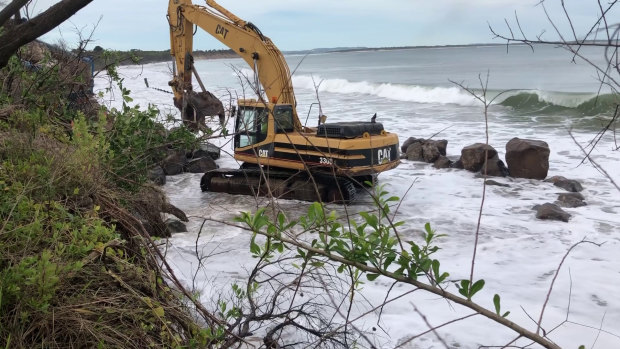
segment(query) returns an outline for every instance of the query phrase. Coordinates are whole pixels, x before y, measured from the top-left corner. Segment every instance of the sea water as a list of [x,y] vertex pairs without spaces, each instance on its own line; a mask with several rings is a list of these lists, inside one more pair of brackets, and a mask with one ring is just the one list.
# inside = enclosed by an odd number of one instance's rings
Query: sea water
[[[565,322],[548,336],[562,347],[620,348],[620,192],[611,182],[620,183],[620,150],[612,129],[606,132],[593,150],[589,145],[613,114],[614,98],[594,68],[560,48],[517,46],[468,46],[458,47],[375,50],[286,56],[293,78],[301,122],[315,127],[319,113],[328,115],[328,122],[369,119],[375,112],[387,131],[398,133],[401,142],[410,137],[448,139],[447,156],[457,157],[464,146],[485,140],[487,124],[489,141],[503,159],[506,144],[513,136],[547,141],[551,149],[549,176],[560,175],[582,182],[587,206],[564,209],[572,215],[569,223],[537,220],[532,206],[554,201],[563,190],[543,181],[511,178],[495,179],[509,186],[487,186],[481,218],[474,278],[486,280],[485,288],[473,300],[493,311],[493,294],[501,295],[502,309],[510,312],[509,319],[533,331],[547,294],[562,257],[576,243],[584,239],[603,245],[583,244],[572,250],[559,271],[542,321],[547,331]],[[176,234],[168,240],[167,257],[187,286],[200,292],[202,299],[209,305],[217,296],[230,294],[231,283],[243,283],[255,262],[249,251],[249,232],[226,224],[242,211],[253,211],[270,203],[267,199],[199,191],[200,173],[169,177],[164,189],[171,201],[189,215],[188,232]],[[477,174],[455,169],[436,170],[429,164],[404,160],[398,168],[381,174],[378,180],[390,194],[403,198],[395,218],[406,223],[399,230],[404,239],[420,242],[424,224],[428,222],[442,236],[437,242],[441,249],[437,254],[443,270],[450,272],[450,280],[468,279],[483,191],[483,180]],[[406,341],[405,348],[444,347],[438,336],[450,347],[477,348],[481,345],[502,346],[514,339],[517,334],[479,316],[449,325],[407,343],[410,337],[428,330],[427,322],[434,327],[473,312],[419,290],[372,312],[381,303],[411,291],[414,287],[399,285],[390,291],[391,281],[381,278],[363,285],[352,309],[353,324],[377,347],[391,348]],[[221,59],[195,62],[205,86],[229,106],[239,97],[253,97],[252,72],[241,59]],[[169,94],[145,86],[145,77],[151,87],[166,89],[172,70],[168,62],[119,68],[134,101],[130,104],[155,105],[164,113],[179,117]],[[211,140],[222,147],[221,167],[237,167],[229,137]],[[279,200],[278,206],[292,218],[306,211],[308,202]],[[581,52],[599,66],[605,63],[601,50],[589,49]],[[117,90],[106,91],[103,100],[114,108],[122,103]],[[349,207],[352,212],[371,208],[368,197],[363,194],[358,203]],[[584,147],[605,172],[598,170],[585,158],[580,146]],[[470,93],[480,96],[484,90],[489,104],[485,120],[483,104]],[[97,80],[97,89],[104,91],[109,82],[103,78]],[[447,290],[457,293],[454,283],[448,283]],[[329,206],[342,215],[343,207]],[[210,126],[217,127],[217,120],[210,120]],[[362,340],[359,347],[371,346]]]

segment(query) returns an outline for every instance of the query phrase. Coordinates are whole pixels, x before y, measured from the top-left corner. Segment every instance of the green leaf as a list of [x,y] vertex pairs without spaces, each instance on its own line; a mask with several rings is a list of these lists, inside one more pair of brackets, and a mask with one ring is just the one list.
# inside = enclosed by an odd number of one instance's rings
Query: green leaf
[[431,266],[431,260],[427,259],[423,260],[420,266],[421,268],[424,272],[428,272],[430,270]]
[[378,218],[374,215],[368,214],[370,213],[364,212],[363,211],[359,213],[364,219],[368,224],[376,230],[378,229]]
[[260,246],[255,242],[255,238],[254,237],[251,239],[250,252],[254,255],[260,255],[261,251]]
[[299,248],[297,248],[298,256],[302,258],[305,258],[306,254],[305,251]]
[[493,298],[493,301],[495,309],[497,315],[500,315],[500,296],[497,294],[495,294]]
[[485,281],[481,279],[481,280],[476,281],[471,287],[470,291],[469,292],[469,296],[468,298],[470,299],[479,291],[484,287]]
[[457,286],[458,290],[460,294],[469,299],[469,280],[461,280],[460,285],[458,283]]
[[164,317],[165,313],[164,308],[160,306],[153,309],[153,313],[158,317],[160,318]]
[[425,230],[427,234],[431,235],[435,232],[432,231],[430,223],[427,222],[424,227]]
[[435,278],[439,277],[440,273],[439,271],[440,263],[438,260],[433,260],[432,263],[432,267],[433,273],[435,277]]
[[502,316],[503,317],[505,318],[506,317],[510,314],[510,311],[505,312]]
[[377,274],[367,273],[366,276],[369,281],[373,281],[381,274]]

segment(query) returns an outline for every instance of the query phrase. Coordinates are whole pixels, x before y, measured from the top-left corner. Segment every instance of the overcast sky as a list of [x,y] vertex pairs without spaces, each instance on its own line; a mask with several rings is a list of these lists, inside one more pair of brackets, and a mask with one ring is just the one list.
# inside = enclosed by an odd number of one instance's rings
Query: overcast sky
[[[502,41],[494,40],[487,23],[507,33],[504,18],[514,21],[515,10],[518,15],[521,25],[528,35],[535,36],[546,28],[549,38],[552,31],[541,7],[536,5],[541,0],[294,0],[219,0],[220,4],[245,20],[253,22],[282,50],[294,50],[329,47],[350,47],[354,46],[379,47],[485,43]],[[77,41],[75,33],[77,28],[86,34],[98,25],[93,35],[94,43],[108,49],[124,50],[134,48],[146,50],[163,50],[169,48],[168,25],[165,16],[168,4],[167,0],[94,0],[91,4],[79,12],[67,22],[44,37],[46,41],[54,43],[61,39],[71,46]],[[576,26],[590,26],[598,8],[595,0],[565,0]],[[195,49],[220,49],[226,47],[206,34],[200,33],[196,36]],[[57,1],[51,0],[34,0],[29,9],[34,13],[41,12]],[[561,0],[546,0],[549,11],[562,26],[562,11],[556,6]],[[195,4],[205,4],[195,0]]]

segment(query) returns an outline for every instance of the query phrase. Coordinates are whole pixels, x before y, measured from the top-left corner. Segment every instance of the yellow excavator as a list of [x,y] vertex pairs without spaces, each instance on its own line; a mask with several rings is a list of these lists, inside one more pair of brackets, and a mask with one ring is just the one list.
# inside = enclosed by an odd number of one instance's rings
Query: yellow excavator
[[[173,89],[175,105],[182,111],[182,119],[200,119],[211,110],[220,110],[217,99],[205,89],[193,65],[193,38],[195,26],[210,34],[239,55],[252,69],[258,82],[256,99],[239,99],[235,113],[234,148],[234,158],[243,164],[239,169],[219,169],[205,173],[201,180],[201,190],[236,194],[261,195],[309,201],[350,202],[355,198],[356,187],[374,178],[378,173],[395,168],[399,163],[398,135],[384,131],[382,124],[375,122],[374,117],[368,122],[350,122],[324,123],[324,116],[319,116],[318,127],[307,127],[301,124],[296,109],[296,101],[288,65],[279,49],[254,25],[239,18],[212,0],[206,0],[206,6],[192,4],[191,0],[169,0],[168,17],[170,28],[171,52],[174,61],[173,78],[169,84]],[[202,88],[202,93],[193,92],[192,75],[196,76]]]

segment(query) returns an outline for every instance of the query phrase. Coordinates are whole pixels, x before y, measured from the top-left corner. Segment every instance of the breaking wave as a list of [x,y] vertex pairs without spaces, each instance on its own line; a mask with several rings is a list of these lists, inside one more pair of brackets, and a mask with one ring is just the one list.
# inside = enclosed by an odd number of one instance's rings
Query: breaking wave
[[399,101],[405,101],[423,103],[455,104],[464,105],[476,105],[475,99],[469,94],[457,87],[426,87],[414,85],[408,85],[385,83],[373,83],[365,81],[357,82],[352,82],[345,79],[328,79],[312,78],[311,76],[301,75],[292,77],[295,87],[307,89],[315,89],[315,81],[319,86],[319,92],[324,92],[348,94],[366,94]]
[[[325,79],[304,75],[293,76],[293,82],[296,88],[309,89],[315,90],[315,83],[319,85],[318,92],[323,92],[347,94],[365,94],[398,101],[439,104],[454,104],[466,106],[479,105],[479,101],[475,100],[469,93],[456,86],[452,87],[428,87],[422,86],[385,83],[375,83],[364,81],[354,82],[343,79]],[[572,93],[531,90],[521,90],[499,95],[495,103],[509,108],[518,114],[538,114],[551,115],[555,114],[598,115],[613,112],[620,99],[617,95],[611,94],[598,95],[590,93]],[[498,95],[502,91],[489,91],[489,100]]]
[[582,94],[558,93],[539,91],[522,91],[502,100],[499,104],[511,108],[516,112],[520,114],[540,114],[545,115],[566,114],[570,114],[592,116],[613,113],[616,107],[620,102],[618,95],[610,94],[597,95],[593,94]]

